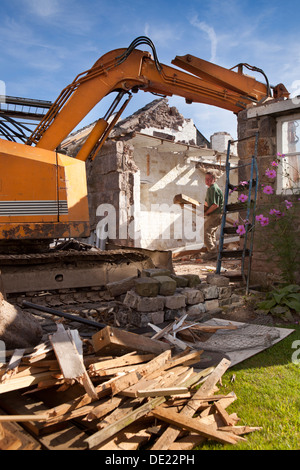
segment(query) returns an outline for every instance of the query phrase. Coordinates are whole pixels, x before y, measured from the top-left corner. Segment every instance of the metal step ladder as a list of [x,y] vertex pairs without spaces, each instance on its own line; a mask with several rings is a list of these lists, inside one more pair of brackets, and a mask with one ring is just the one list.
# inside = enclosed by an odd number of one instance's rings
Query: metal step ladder
[[[241,275],[242,279],[246,285],[246,294],[249,290],[249,286],[255,226],[256,205],[259,181],[257,159],[258,132],[255,135],[247,138],[228,142],[226,161],[226,176],[223,211],[220,232],[218,256],[216,270],[216,274],[221,274],[222,260],[241,259]],[[226,225],[227,215],[230,213],[239,212],[246,211],[246,215],[244,220],[246,220],[245,228],[246,232],[241,239],[241,245],[239,250],[224,250],[224,239],[226,234],[236,234],[237,227]],[[232,144],[246,140],[255,137],[255,144],[254,153],[250,159],[249,163],[242,164],[232,167],[230,161],[230,149]],[[230,179],[230,175],[232,171],[246,166],[250,166],[250,177],[246,184],[233,185]],[[242,191],[247,194],[248,198],[246,202],[241,202],[229,204],[229,195],[231,190]],[[247,274],[245,271],[245,259],[248,258]]]

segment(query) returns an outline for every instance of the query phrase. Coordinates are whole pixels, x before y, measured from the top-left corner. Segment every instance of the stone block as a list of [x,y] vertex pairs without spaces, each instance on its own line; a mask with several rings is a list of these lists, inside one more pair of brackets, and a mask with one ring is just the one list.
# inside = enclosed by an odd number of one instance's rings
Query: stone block
[[170,270],[162,268],[151,268],[147,269],[143,269],[141,275],[142,277],[146,277],[163,276],[170,276],[171,274]]
[[189,282],[187,278],[183,276],[180,276],[172,274],[171,275],[170,277],[175,280],[176,284],[176,286],[180,288],[181,287],[188,287],[188,282]]
[[219,297],[219,287],[215,285],[205,284],[199,286],[199,291],[200,289],[202,293],[203,292],[205,300],[215,299]]
[[147,315],[151,316],[151,318],[150,322],[156,325],[162,324],[164,321],[164,317],[165,313],[163,309],[162,311],[152,312],[151,312]]
[[124,294],[129,290],[131,290],[134,286],[136,278],[136,276],[132,276],[121,280],[113,282],[107,284],[106,287],[109,293],[112,297],[118,296]]
[[159,311],[164,309],[164,298],[160,296],[154,297],[143,297],[139,295],[134,291],[128,291],[126,295],[123,304],[139,312],[150,312]]
[[164,321],[173,321],[177,318],[179,318],[186,314],[187,313],[186,308],[183,308],[179,309],[166,309],[165,312]]
[[186,305],[186,296],[182,294],[177,294],[175,293],[174,295],[165,297],[165,308],[170,309],[177,309],[184,308]]
[[212,299],[214,300],[209,300],[205,301],[206,312],[207,311],[213,310],[219,308],[219,300],[217,299]]
[[159,294],[163,296],[167,296],[174,295],[174,294],[176,290],[176,282],[171,277],[167,276],[155,276],[154,279],[158,280],[159,284]]
[[147,327],[149,322],[156,325],[160,324],[164,322],[164,311],[150,312],[138,312],[133,310],[128,314],[128,318],[129,320],[131,325],[141,328]]
[[186,299],[186,304],[189,305],[193,305],[204,302],[204,294],[200,290],[191,288],[186,288],[182,290],[182,294],[185,295]]
[[208,274],[207,277],[207,283],[213,285],[220,287],[224,287],[229,285],[230,280],[224,276],[216,274]]
[[160,284],[159,283],[156,279],[149,277],[142,277],[134,280],[134,287],[137,294],[144,297],[155,297],[157,296],[159,292],[159,288]]
[[219,287],[219,299],[225,299],[231,297],[232,293],[232,287],[228,286],[229,287]]
[[233,295],[227,298],[219,299],[219,306],[224,306],[229,305],[235,303],[239,303],[237,304],[242,305],[243,303],[243,298],[237,295]]
[[183,274],[182,276],[186,278],[188,281],[188,287],[194,287],[200,284],[201,282],[201,280],[199,276],[195,274]]
[[199,303],[188,307],[187,310],[188,315],[193,317],[204,313],[206,312],[206,307],[204,301],[203,303]]

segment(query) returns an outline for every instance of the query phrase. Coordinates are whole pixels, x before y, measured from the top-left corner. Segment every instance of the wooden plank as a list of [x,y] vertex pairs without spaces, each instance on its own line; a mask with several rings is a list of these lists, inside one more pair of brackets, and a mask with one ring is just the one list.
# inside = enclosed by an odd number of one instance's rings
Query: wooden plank
[[41,450],[41,444],[37,441],[31,436],[20,426],[16,423],[11,423],[8,422],[0,424],[0,450]]
[[144,416],[150,412],[154,408],[161,404],[166,399],[163,397],[158,397],[151,400],[131,412],[118,421],[110,425],[88,437],[85,441],[90,449],[91,449],[99,445],[120,431],[134,422],[138,419]]
[[36,421],[45,421],[48,419],[48,415],[37,414],[27,415],[1,415],[0,413],[0,421],[1,423],[6,422],[17,422]]
[[201,204],[200,202],[186,195],[182,194],[178,194],[174,196],[173,201],[174,204],[190,204],[195,207],[200,206]]
[[230,416],[226,410],[220,403],[215,403],[214,406],[217,412],[219,413],[222,418],[224,422],[225,426],[231,426],[235,425],[237,421],[231,417]]
[[147,362],[153,359],[156,356],[153,354],[148,354],[140,355],[135,352],[131,352],[124,355],[110,360],[104,361],[96,362],[90,365],[88,371],[93,375],[109,375],[114,372],[104,372],[108,369],[115,370],[123,366],[137,365],[138,364]]
[[222,426],[218,428],[220,429],[218,430],[225,431],[229,431],[237,435],[242,435],[257,431],[262,430],[262,427],[241,426]]
[[147,443],[151,437],[151,435],[148,431],[147,424],[140,420],[137,422],[133,423],[118,433],[113,438],[97,447],[97,450],[119,451],[121,450],[126,451],[130,451],[139,450],[140,446]]
[[224,444],[236,444],[236,437],[227,433],[216,431],[209,426],[205,424],[200,423],[195,419],[191,418],[187,416],[182,413],[178,413],[170,409],[168,410],[162,407],[157,407],[152,411],[152,415],[157,418],[165,421],[173,425],[177,428],[182,428],[189,431],[196,432],[209,439],[215,440]]
[[[133,372],[127,374],[123,377],[113,383],[111,387],[113,396],[121,391],[139,382],[142,376],[148,375],[152,373],[158,369],[162,368],[165,364],[170,358],[171,354],[171,350],[167,350],[162,353],[157,357],[145,364],[141,365]],[[124,383],[128,380],[128,385],[124,387]]]
[[149,389],[143,390],[137,390],[136,394],[138,398],[139,397],[149,397],[162,396],[166,396],[179,395],[188,393],[189,389],[186,387],[169,387],[167,388],[161,388],[153,389],[147,390]]
[[74,332],[72,334],[64,329],[63,324],[57,324],[57,331],[49,338],[65,379],[74,379],[82,383],[87,393],[91,398],[96,400],[98,397],[92,382],[86,370],[81,354],[81,350],[77,351],[80,344],[79,338],[77,336],[77,346],[75,345],[74,338]]
[[[165,397],[157,397],[149,400],[148,402],[134,410],[124,415],[118,420],[113,422],[85,440],[90,448],[94,448],[107,440],[123,429],[131,424],[138,419],[147,414],[153,409],[161,404],[165,402]],[[189,378],[186,382],[181,385],[185,386],[189,386],[189,383],[194,381],[196,379],[195,378]],[[197,380],[206,373],[207,372],[203,371],[198,374]],[[137,402],[134,400],[135,404]]]
[[86,416],[85,420],[87,421],[91,421],[95,419],[99,419],[102,418],[120,406],[124,399],[123,397],[113,397],[109,400],[105,400],[105,402],[93,408]]
[[102,351],[106,353],[116,354],[120,354],[120,352],[136,351],[141,352],[159,354],[171,348],[170,346],[163,342],[151,339],[146,336],[107,326],[92,336],[92,341],[95,352]]
[[[176,338],[172,335],[168,333],[164,333],[163,336],[164,338],[172,344],[180,349],[185,350],[186,350],[187,346],[187,344],[180,340],[181,339]],[[159,333],[163,330],[162,329],[150,323],[147,324],[152,328],[152,329],[158,333]]]
[[[130,374],[126,374],[126,376],[116,377],[101,384],[94,388],[99,399],[100,398],[111,393],[115,394],[128,387],[138,382],[143,374],[142,370],[139,370],[139,372],[135,372]],[[87,393],[71,401],[64,403],[53,408],[48,411],[50,417],[57,417],[81,407],[87,405],[91,403],[92,399]],[[157,358],[155,358],[155,362],[151,364],[149,362],[149,370],[158,366],[159,361],[166,362],[169,358],[172,351],[168,350],[163,353]]]
[[12,377],[18,370],[19,365],[21,361],[25,351],[25,349],[16,349],[13,354],[7,367],[5,372],[2,376],[0,381],[3,382],[8,379]]
[[29,387],[38,383],[42,380],[48,379],[52,379],[53,377],[53,371],[46,371],[48,372],[43,372],[19,378],[13,378],[3,383],[0,383],[0,394],[1,394]]
[[[210,394],[224,373],[230,365],[230,361],[226,359],[222,359],[222,360],[198,390],[193,397],[193,399],[188,401],[181,412],[184,416],[192,417],[200,406],[202,402],[202,397],[205,397]],[[151,450],[168,450],[170,446],[176,439],[179,436],[180,432],[177,427],[169,426],[167,429],[160,437],[153,446]]]

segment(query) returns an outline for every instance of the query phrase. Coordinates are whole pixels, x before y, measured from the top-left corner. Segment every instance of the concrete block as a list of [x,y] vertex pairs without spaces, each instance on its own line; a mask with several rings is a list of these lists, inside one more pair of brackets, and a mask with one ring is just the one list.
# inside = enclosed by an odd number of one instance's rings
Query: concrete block
[[137,294],[144,297],[155,297],[157,296],[159,292],[159,288],[160,284],[159,283],[156,279],[149,277],[142,277],[134,280],[134,287]]
[[193,305],[204,302],[204,293],[197,289],[187,288],[186,288],[182,290],[182,294],[185,295],[186,299],[186,304],[189,305]]
[[181,287],[188,287],[188,282],[189,282],[187,278],[183,276],[180,276],[172,274],[171,275],[170,277],[175,280],[176,284],[176,286],[180,288]]
[[167,276],[157,276],[153,277],[159,281],[159,294],[165,296],[169,296],[174,294],[176,290],[176,282],[171,277]]
[[177,309],[184,308],[186,305],[186,296],[182,294],[177,294],[175,293],[174,295],[165,297],[165,307],[168,309]]
[[186,278],[188,281],[188,287],[194,287],[200,284],[201,282],[201,280],[199,276],[195,274],[183,274],[182,276]]

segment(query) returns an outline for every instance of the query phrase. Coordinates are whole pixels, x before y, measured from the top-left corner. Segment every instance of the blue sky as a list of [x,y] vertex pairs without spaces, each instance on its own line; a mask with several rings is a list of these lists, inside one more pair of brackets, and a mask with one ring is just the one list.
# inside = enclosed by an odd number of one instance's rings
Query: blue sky
[[[54,101],[62,89],[74,79],[76,75],[90,68],[98,58],[110,50],[126,47],[138,36],[146,35],[154,42],[160,62],[171,66],[171,60],[177,55],[191,54],[225,67],[230,68],[241,62],[247,63],[263,69],[272,85],[283,83],[292,94],[300,94],[299,2],[295,0],[250,0],[174,0],[132,1],[110,0],[88,0],[84,2],[77,0],[0,0],[1,19],[0,28],[0,80],[4,82],[7,95]],[[170,105],[177,107],[186,118],[192,118],[198,129],[208,138],[213,132],[226,131],[236,138],[236,117],[229,111],[202,104],[187,105],[183,98],[173,97],[169,99]],[[152,94],[140,92],[132,99],[124,117],[156,98]],[[103,100],[81,124],[85,125],[106,113],[107,105]],[[261,75],[254,75],[257,79],[262,80]]]

